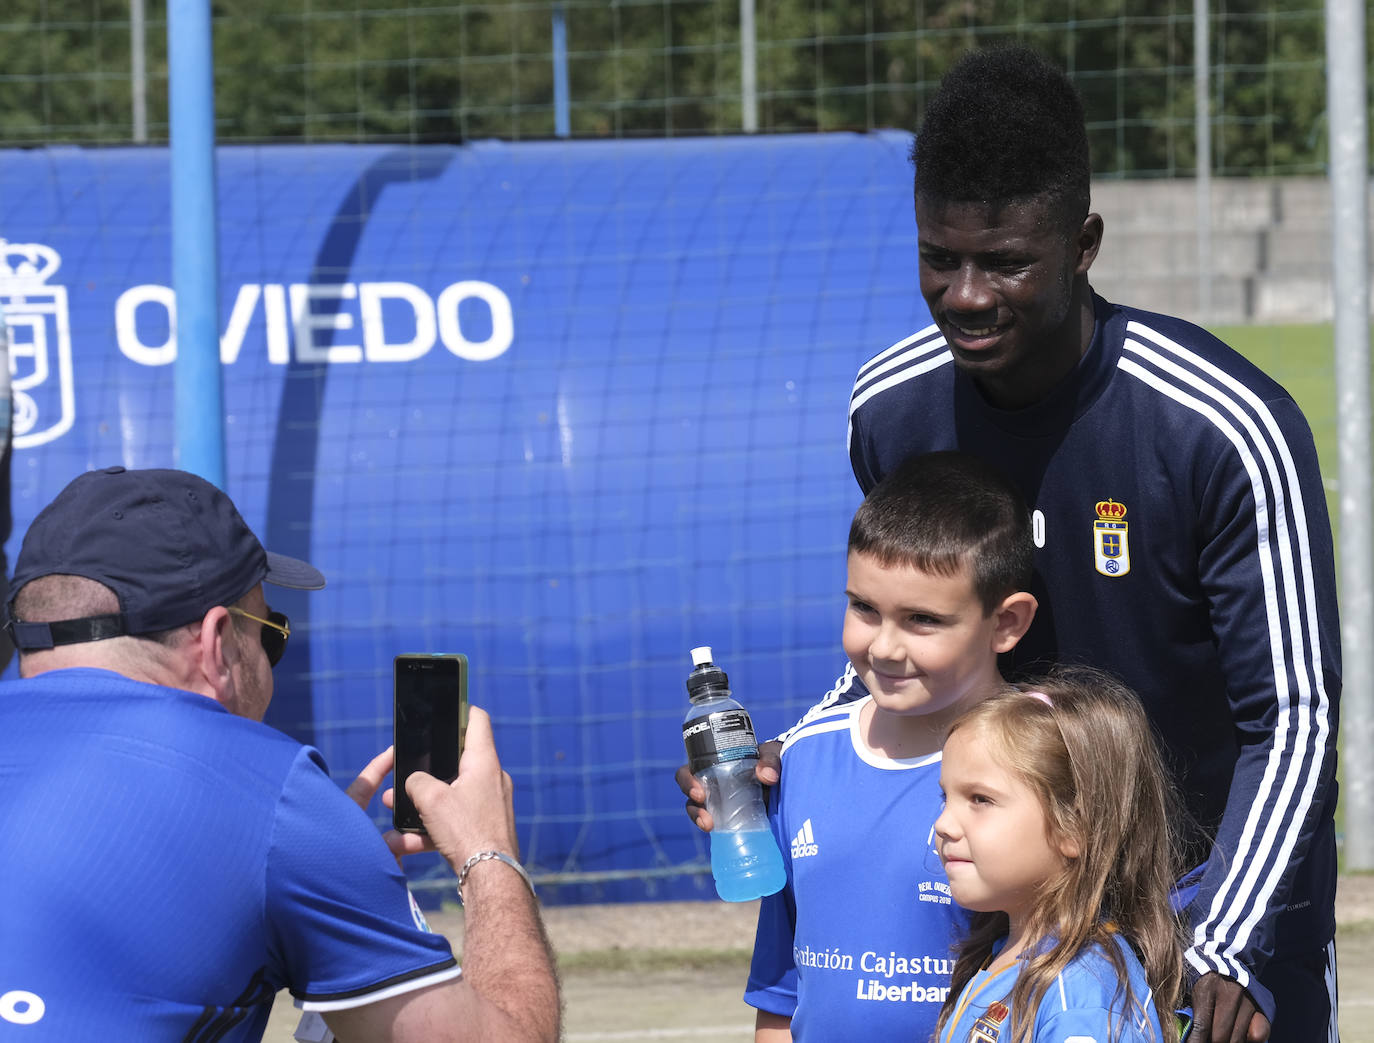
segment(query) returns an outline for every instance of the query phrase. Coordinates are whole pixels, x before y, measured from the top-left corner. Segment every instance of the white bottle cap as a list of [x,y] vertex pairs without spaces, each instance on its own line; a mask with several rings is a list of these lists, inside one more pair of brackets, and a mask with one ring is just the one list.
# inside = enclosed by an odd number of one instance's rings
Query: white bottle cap
[[712,662],[712,650],[710,646],[702,646],[691,649],[691,655],[694,667],[699,667]]

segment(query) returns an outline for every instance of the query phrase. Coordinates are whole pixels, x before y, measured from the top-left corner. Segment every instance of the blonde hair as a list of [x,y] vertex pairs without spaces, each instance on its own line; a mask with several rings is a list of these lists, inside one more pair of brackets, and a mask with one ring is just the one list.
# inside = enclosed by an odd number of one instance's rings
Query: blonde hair
[[[948,733],[976,728],[1003,766],[1027,784],[1041,802],[1052,839],[1071,841],[1077,851],[1056,877],[1043,884],[1028,918],[1027,937],[1052,943],[1031,951],[1011,993],[1012,1043],[1030,1043],[1037,1009],[1053,982],[1079,952],[1096,945],[1115,968],[1124,1002],[1118,1009],[1123,1019],[1151,1003],[1162,1026],[1173,1026],[1175,1009],[1183,991],[1183,926],[1170,905],[1170,893],[1182,867],[1179,842],[1181,807],[1148,722],[1135,694],[1107,674],[1085,668],[1060,668],[1047,676],[982,701],[955,720]],[[940,1013],[937,1032],[945,1027],[967,982],[991,959],[995,942],[1009,931],[1005,912],[974,913],[968,935],[958,943],[950,991]],[[1152,995],[1132,996],[1125,962],[1112,935],[1127,941],[1141,960]]]

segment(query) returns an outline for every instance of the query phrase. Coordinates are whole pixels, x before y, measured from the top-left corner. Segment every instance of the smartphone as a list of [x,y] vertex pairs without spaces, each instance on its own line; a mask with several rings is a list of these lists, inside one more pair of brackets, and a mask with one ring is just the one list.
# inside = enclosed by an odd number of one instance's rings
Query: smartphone
[[468,716],[468,660],[463,654],[401,654],[394,658],[394,795],[393,820],[396,830],[404,832],[426,832],[416,809],[406,794],[405,782],[414,771],[424,771],[449,783],[457,776]]

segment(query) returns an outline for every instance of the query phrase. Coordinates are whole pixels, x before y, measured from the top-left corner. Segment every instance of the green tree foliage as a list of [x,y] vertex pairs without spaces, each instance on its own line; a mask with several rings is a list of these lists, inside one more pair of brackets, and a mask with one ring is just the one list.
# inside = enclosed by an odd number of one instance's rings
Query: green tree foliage
[[[647,137],[736,133],[742,125],[739,0],[489,0],[479,3],[430,0],[213,0],[217,131],[220,141],[450,142],[491,137],[515,140],[550,137],[554,134],[552,32],[555,9],[562,10],[567,31],[572,134],[576,137]],[[1192,0],[800,0],[756,0],[758,123],[766,133],[861,130],[918,126],[926,100],[950,62],[967,48],[1017,40],[1038,47],[1070,70],[1085,99],[1097,174],[1108,177],[1192,175],[1195,168]],[[1213,170],[1230,175],[1318,172],[1325,164],[1322,0],[1213,0],[1210,27]],[[6,64],[0,75],[0,140],[7,144],[125,143],[131,136],[130,0],[9,0],[0,21]],[[167,0],[143,0],[146,6],[147,120],[152,141],[167,135]]]

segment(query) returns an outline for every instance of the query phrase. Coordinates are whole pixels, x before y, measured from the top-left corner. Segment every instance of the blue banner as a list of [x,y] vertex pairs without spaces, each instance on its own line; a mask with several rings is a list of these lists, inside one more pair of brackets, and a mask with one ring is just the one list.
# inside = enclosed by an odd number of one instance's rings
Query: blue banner
[[[684,758],[680,732],[690,647],[711,644],[762,735],[777,733],[826,690],[845,664],[839,642],[848,520],[859,498],[845,455],[847,398],[859,362],[930,321],[918,294],[908,135],[892,134],[408,147],[332,146],[221,147],[218,154],[221,334],[229,492],[268,548],[309,559],[329,576],[329,588],[313,595],[267,590],[295,630],[267,722],[319,747],[342,783],[390,741],[391,658],[401,652],[464,651],[472,663],[472,701],[492,711],[503,761],[514,777],[523,856],[538,873],[591,874],[547,892],[551,901],[710,895],[709,877],[678,871],[706,864],[706,840],[688,823],[672,774]],[[12,562],[27,521],[75,474],[97,466],[175,466],[168,162],[165,149],[0,150],[0,302],[11,327],[15,425]]]

